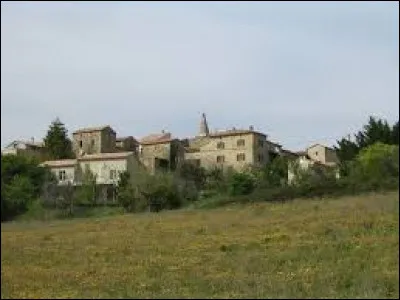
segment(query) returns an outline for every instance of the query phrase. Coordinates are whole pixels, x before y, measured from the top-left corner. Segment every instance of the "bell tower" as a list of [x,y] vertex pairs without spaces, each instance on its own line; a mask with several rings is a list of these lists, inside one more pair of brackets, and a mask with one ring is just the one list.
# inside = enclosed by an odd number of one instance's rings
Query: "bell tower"
[[199,136],[208,136],[209,134],[209,130],[205,113],[202,113],[202,115],[200,123],[199,132]]

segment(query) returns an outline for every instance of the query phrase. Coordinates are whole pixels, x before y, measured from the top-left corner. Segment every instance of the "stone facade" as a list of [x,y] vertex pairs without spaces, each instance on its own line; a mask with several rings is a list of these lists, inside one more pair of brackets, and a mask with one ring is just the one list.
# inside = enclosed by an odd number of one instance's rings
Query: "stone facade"
[[335,150],[331,148],[324,145],[318,144],[314,144],[307,148],[306,151],[309,157],[313,160],[321,163],[325,165],[335,165],[338,163],[338,159]]
[[212,168],[216,166],[225,168],[227,167],[231,167],[237,170],[241,170],[248,166],[261,166],[266,164],[269,160],[269,158],[265,135],[251,130],[243,130],[241,131],[235,130],[211,134],[206,137],[195,138],[189,141],[189,147],[186,148],[185,156],[185,160],[194,161],[198,160],[197,164],[207,169]]
[[116,151],[116,134],[114,130],[109,126],[102,126],[104,127],[86,128],[78,130],[73,133],[73,150],[76,156],[80,156],[84,154],[112,153]]
[[133,136],[130,136],[126,137],[117,137],[116,140],[116,150],[120,152],[128,151],[137,152],[139,143],[138,142]]
[[45,145],[41,142],[36,142],[32,140],[33,141],[14,141],[5,147],[2,151],[2,155],[21,155],[27,157],[34,158],[40,161],[44,161],[45,160],[47,155],[44,146]]
[[138,153],[138,157],[140,161],[147,170],[153,173],[158,169],[165,169],[163,170],[171,169],[175,169],[178,163],[183,160],[184,156],[184,151],[183,147],[181,143],[178,139],[169,139],[165,140],[144,141],[140,143]]
[[184,141],[185,151],[184,159],[194,163],[207,169],[218,167],[226,168],[231,167],[236,170],[240,171],[249,166],[253,166],[262,167],[268,163],[273,155],[278,155],[282,146],[278,144],[268,141],[266,135],[257,131],[251,126],[247,129],[239,129],[233,128],[228,130],[215,132],[209,132],[207,121],[203,113],[200,124],[200,128],[198,136]]
[[96,176],[96,183],[100,185],[103,184],[114,185],[118,182],[120,173],[127,171],[132,175],[139,168],[139,164],[133,152],[121,152],[117,153],[106,153],[86,155],[73,159],[60,160],[46,161],[41,165],[49,167],[58,180],[60,185],[67,184],[79,185],[82,181],[83,172],[88,169],[92,174]]
[[[303,151],[298,152],[293,156],[294,153],[290,153],[289,157],[291,158],[291,161],[298,163],[300,169],[304,170],[308,170],[312,166],[316,165],[321,169],[330,170],[334,170],[336,178],[339,178],[339,171],[337,167],[338,159],[335,150],[331,148],[321,144],[314,144],[308,147]],[[294,171],[291,164],[289,164],[288,175],[288,182],[292,183],[296,180]]]
[[[114,174],[124,170],[137,169],[143,167],[152,173],[159,169],[172,170],[182,161],[190,162],[207,169],[218,167],[226,168],[231,167],[239,171],[251,166],[261,167],[266,165],[276,157],[282,155],[294,160],[300,160],[303,165],[308,165],[315,162],[327,166],[335,166],[338,160],[334,150],[320,144],[315,144],[307,148],[303,154],[294,153],[283,149],[281,145],[268,140],[266,134],[257,131],[251,126],[247,129],[238,129],[234,128],[222,131],[210,131],[206,116],[202,113],[199,129],[197,136],[180,140],[172,137],[171,133],[163,131],[160,133],[152,134],[137,140],[132,136],[117,138],[116,132],[109,126],[79,129],[73,133],[72,144],[77,160],[51,161],[45,162],[56,174],[60,181],[65,182],[72,180],[79,183],[80,170],[81,166],[88,166],[99,179],[98,184],[114,184],[109,177],[117,178]],[[35,153],[35,155],[42,155],[43,146],[31,143],[14,142],[3,150],[2,154]]]

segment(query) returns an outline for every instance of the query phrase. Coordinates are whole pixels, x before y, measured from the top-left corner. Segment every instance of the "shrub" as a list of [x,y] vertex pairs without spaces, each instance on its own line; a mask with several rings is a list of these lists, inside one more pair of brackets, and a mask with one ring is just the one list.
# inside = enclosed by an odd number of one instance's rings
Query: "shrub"
[[23,156],[15,155],[1,155],[1,220],[10,220],[27,210],[27,206],[32,199],[38,198],[41,192],[44,182],[55,179],[54,178],[47,168],[38,166],[38,162],[34,159],[27,158]]
[[122,175],[118,187],[118,201],[127,211],[134,212],[142,211],[147,208],[151,211],[159,211],[163,209],[175,209],[181,207],[186,199],[189,195],[182,185],[173,174],[167,173],[158,173],[154,175],[151,175],[144,172],[139,172],[132,178],[126,174]]
[[387,178],[398,178],[399,174],[399,147],[396,145],[389,145],[378,142],[361,150],[352,165],[352,169],[349,175],[360,181],[370,181],[383,180]]
[[33,199],[34,195],[34,187],[28,177],[24,176],[16,175],[9,184],[2,187],[2,196],[1,215],[2,221],[11,219],[16,216],[23,213],[27,210],[28,206]]
[[254,176],[251,175],[253,174],[243,172],[241,173],[235,173],[230,180],[229,185],[230,190],[229,190],[231,195],[247,195],[253,192],[255,188],[256,184],[256,180]]

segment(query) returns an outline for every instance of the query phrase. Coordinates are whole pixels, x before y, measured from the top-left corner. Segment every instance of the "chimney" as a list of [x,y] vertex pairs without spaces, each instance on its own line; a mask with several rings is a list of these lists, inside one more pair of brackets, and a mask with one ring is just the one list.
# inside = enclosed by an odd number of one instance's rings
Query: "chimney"
[[34,143],[34,137],[31,137],[31,142]]
[[250,125],[249,128],[249,130],[253,131],[254,130],[254,126],[252,125]]

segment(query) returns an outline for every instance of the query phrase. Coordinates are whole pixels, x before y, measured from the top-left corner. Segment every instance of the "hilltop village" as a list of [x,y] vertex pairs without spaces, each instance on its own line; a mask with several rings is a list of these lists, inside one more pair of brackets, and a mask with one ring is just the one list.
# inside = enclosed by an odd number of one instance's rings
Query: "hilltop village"
[[[238,129],[234,128],[222,131],[210,132],[205,114],[202,114],[197,135],[192,138],[177,139],[169,132],[148,135],[138,140],[132,136],[119,137],[110,125],[105,126],[80,129],[72,133],[72,145],[76,158],[71,159],[44,161],[46,154],[43,142],[25,141],[14,141],[2,150],[2,155],[7,154],[33,156],[39,159],[42,165],[48,167],[56,176],[60,185],[69,183],[79,185],[82,177],[82,171],[88,168],[96,177],[96,185],[115,186],[119,178],[119,174],[126,171],[133,172],[138,168],[143,167],[151,173],[161,170],[173,170],[179,163],[184,161],[206,169],[218,167],[225,168],[231,167],[239,172],[249,166],[261,167],[266,165],[278,156],[284,156],[292,160],[298,160],[304,168],[314,164],[329,168],[337,166],[338,160],[334,150],[324,145],[318,144],[312,145],[301,152],[293,152],[283,148],[280,144],[269,141],[266,134],[255,130],[251,125],[246,129]],[[288,171],[288,180],[292,179],[293,175]]]

